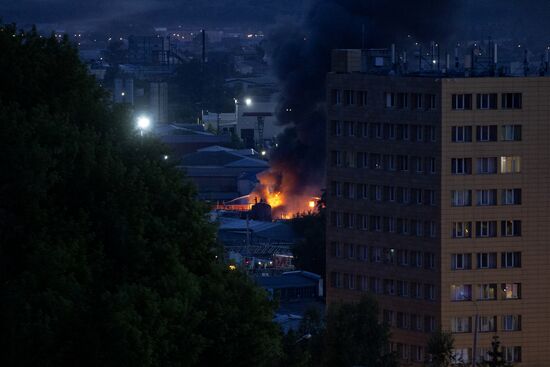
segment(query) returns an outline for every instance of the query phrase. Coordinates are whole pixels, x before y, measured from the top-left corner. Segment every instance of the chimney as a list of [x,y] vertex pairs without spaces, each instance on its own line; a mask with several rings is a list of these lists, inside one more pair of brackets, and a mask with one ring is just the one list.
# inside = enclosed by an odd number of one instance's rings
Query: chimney
[[201,33],[202,51],[202,64],[204,65],[206,62],[206,51],[205,49],[206,45],[205,34],[205,30],[203,29],[201,29]]

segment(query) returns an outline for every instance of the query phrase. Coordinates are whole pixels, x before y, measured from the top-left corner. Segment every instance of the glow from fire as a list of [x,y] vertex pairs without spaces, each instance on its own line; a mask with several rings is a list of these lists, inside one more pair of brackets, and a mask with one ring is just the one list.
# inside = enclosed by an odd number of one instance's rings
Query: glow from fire
[[315,212],[317,209],[317,202],[321,199],[317,196],[320,190],[318,188],[308,187],[297,189],[296,185],[300,184],[293,180],[285,180],[280,173],[278,174],[273,171],[269,171],[258,175],[260,182],[250,195],[249,201],[252,205],[257,201],[263,201],[269,204],[272,209],[272,214],[274,219],[290,219],[300,214]]

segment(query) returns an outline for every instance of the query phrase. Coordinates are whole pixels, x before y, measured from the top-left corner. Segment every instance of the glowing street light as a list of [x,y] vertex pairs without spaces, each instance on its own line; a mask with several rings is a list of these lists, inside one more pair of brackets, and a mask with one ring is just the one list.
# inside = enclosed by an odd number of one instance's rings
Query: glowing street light
[[246,106],[251,106],[252,102],[252,99],[250,98],[246,98],[245,101]]
[[149,117],[142,115],[140,117],[139,115],[136,121],[138,129],[140,129],[140,133],[142,137],[143,135],[143,131],[149,129],[151,125],[151,121]]

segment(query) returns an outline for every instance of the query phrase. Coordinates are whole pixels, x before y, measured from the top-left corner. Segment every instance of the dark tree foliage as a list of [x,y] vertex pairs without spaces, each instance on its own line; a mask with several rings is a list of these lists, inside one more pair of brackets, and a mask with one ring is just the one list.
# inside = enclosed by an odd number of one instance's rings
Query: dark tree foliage
[[451,333],[445,332],[441,330],[438,330],[433,333],[430,336],[427,347],[427,352],[429,355],[429,359],[426,364],[431,367],[447,367],[452,365],[455,361],[453,355],[454,339]]
[[315,273],[320,275],[326,279],[326,249],[325,245],[326,215],[323,202],[318,207],[318,211],[314,213],[298,215],[297,217],[292,219],[292,226],[296,233],[301,239],[296,245],[293,251],[295,258],[294,262],[297,268]]
[[0,252],[0,366],[176,366],[243,365],[266,366],[279,355],[280,339],[278,328],[271,322],[273,307],[265,295],[240,274],[227,271],[214,261],[212,249],[216,234],[205,218],[204,208],[196,201],[194,189],[169,162],[162,159],[165,149],[149,136],[139,137],[128,113],[107,107],[105,95],[78,60],[77,52],[66,39],[60,42],[53,37],[41,37],[34,31],[19,34],[14,26],[0,24]]
[[491,350],[487,354],[489,358],[484,357],[482,362],[478,365],[484,367],[511,367],[512,365],[507,362],[504,357],[500,343],[499,336],[496,335],[492,337],[491,346]]
[[358,366],[381,367],[398,367],[396,356],[392,353],[386,352],[389,341],[389,329],[387,325],[379,323],[379,308],[373,297],[366,296],[356,303],[338,303],[330,305],[326,318],[325,352],[323,358],[323,366],[340,366],[345,367]]

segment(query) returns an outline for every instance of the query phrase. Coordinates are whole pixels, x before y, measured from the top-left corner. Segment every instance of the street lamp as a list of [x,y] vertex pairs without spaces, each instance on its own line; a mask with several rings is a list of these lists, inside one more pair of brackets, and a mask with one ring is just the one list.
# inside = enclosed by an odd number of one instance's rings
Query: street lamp
[[251,106],[252,104],[252,99],[250,97],[246,97],[248,98],[245,98],[245,102],[246,106]]
[[140,131],[140,135],[143,136],[143,134],[144,130],[148,130],[149,129],[151,125],[151,121],[150,118],[144,115],[140,115],[142,116],[138,116],[136,121],[137,125],[137,127]]

